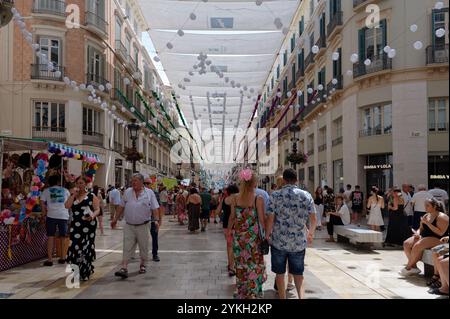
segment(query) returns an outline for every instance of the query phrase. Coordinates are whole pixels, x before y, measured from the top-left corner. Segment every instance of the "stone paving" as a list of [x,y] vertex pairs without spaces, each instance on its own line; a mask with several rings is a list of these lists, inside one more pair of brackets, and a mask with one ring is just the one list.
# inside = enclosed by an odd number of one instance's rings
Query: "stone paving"
[[[234,279],[228,276],[226,265],[225,243],[221,226],[211,223],[206,233],[190,234],[185,227],[179,225],[167,217],[160,233],[160,263],[150,261],[146,274],[142,275],[138,274],[138,260],[132,262],[129,267],[129,279],[123,280],[115,277],[114,272],[118,269],[122,254],[122,233],[120,229],[112,230],[106,227],[105,236],[97,236],[97,259],[95,263],[95,274],[89,282],[82,282],[80,288],[67,289],[66,284],[66,268],[63,264],[50,267],[41,267],[42,261],[35,262],[0,273],[0,298],[11,298],[94,299],[98,298],[143,299],[155,298],[164,299],[224,299],[231,298],[234,290]],[[305,280],[305,299],[401,299],[405,298],[434,299],[438,297],[428,294],[423,275],[406,279],[399,277],[398,272],[406,262],[401,250],[359,250],[349,245],[325,243],[326,231],[317,233],[313,246],[307,250]],[[265,256],[269,278],[264,287],[264,298],[269,299],[278,297],[273,289],[274,275],[270,270],[270,256]],[[297,298],[296,293],[289,291],[288,298]]]

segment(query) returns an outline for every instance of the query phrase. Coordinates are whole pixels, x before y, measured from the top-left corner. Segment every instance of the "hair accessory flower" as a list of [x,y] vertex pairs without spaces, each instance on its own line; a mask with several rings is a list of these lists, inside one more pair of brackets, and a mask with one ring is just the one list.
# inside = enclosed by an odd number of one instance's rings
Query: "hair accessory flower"
[[239,176],[241,180],[246,181],[246,182],[251,180],[252,178],[252,173],[251,169],[250,169],[246,168],[248,169],[244,169],[240,172]]

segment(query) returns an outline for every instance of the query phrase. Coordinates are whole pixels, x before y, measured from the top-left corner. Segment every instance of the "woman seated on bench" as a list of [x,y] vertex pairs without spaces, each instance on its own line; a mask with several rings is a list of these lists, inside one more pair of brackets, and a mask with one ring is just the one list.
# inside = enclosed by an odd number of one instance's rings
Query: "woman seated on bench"
[[449,291],[449,238],[448,236],[441,239],[442,244],[432,248],[433,263],[434,267],[434,274],[430,281],[427,282],[427,286],[431,286],[430,287],[429,293],[439,295],[447,295],[448,297]]
[[443,213],[443,207],[441,202],[434,198],[428,198],[425,203],[426,213],[421,219],[420,227],[418,231],[414,231],[414,235],[404,242],[404,250],[405,254],[408,259],[408,262],[406,267],[400,271],[400,275],[407,276],[417,274],[421,272],[417,267],[417,262],[421,260],[423,253],[426,249],[430,249],[440,244],[441,238],[448,236],[449,218],[446,214]]
[[327,224],[327,230],[330,237],[326,242],[335,242],[333,235],[334,231],[334,225],[348,225],[350,222],[350,214],[349,210],[347,206],[344,202],[344,198],[342,194],[338,194],[335,199],[336,199],[336,212],[327,212],[327,217],[329,217],[329,220]]

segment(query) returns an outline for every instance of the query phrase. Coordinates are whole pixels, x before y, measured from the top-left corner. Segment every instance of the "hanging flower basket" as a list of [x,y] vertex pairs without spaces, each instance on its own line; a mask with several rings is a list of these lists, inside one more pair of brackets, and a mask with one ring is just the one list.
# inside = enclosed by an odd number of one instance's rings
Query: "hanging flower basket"
[[293,164],[302,164],[307,162],[308,158],[308,157],[306,154],[302,153],[290,153],[287,158],[288,161]]
[[144,154],[138,152],[132,148],[125,148],[124,154],[126,158],[126,160],[131,162],[136,161],[142,161],[144,158]]

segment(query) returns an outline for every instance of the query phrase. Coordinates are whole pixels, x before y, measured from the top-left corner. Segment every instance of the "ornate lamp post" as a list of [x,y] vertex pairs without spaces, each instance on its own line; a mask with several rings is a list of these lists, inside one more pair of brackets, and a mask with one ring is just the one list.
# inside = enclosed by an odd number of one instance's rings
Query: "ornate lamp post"
[[289,130],[292,134],[291,142],[293,143],[292,148],[292,153],[288,155],[288,160],[291,164],[294,170],[296,170],[297,164],[299,164],[303,162],[304,161],[303,156],[302,154],[298,154],[297,143],[299,140],[297,137],[297,133],[301,130],[300,126],[297,121],[298,120],[293,120],[289,128]]
[[178,171],[178,175],[176,177],[178,181],[179,181],[183,180],[183,176],[181,175],[181,171],[182,163],[180,162],[176,164],[177,166]]
[[136,143],[138,137],[138,133],[140,126],[136,123],[136,119],[132,119],[130,124],[128,124],[129,138],[131,139],[132,143],[132,153],[134,153],[129,155],[132,155],[127,158],[132,161],[133,165],[133,173],[137,173],[136,166],[136,161],[139,160],[139,156]]

